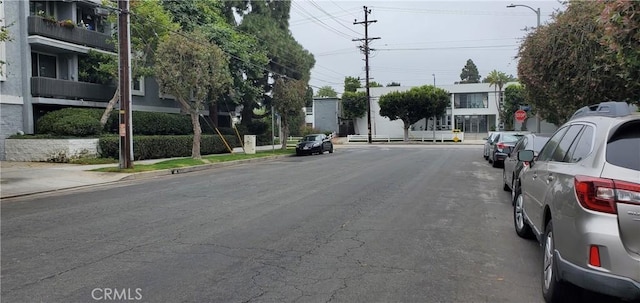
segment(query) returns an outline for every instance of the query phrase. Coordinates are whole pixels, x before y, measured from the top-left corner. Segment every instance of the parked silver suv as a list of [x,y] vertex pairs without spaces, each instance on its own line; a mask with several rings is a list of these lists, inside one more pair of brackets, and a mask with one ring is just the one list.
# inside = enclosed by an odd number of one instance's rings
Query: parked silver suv
[[534,160],[534,151],[527,150],[518,152],[518,161],[530,161],[530,167],[522,172],[514,206],[514,223],[517,234],[522,237],[536,237],[543,247],[542,292],[546,302],[563,302],[567,300],[569,290],[568,283],[597,292],[629,300],[640,300],[640,113],[624,102],[606,102],[598,105],[582,108],[564,125],[556,131]]

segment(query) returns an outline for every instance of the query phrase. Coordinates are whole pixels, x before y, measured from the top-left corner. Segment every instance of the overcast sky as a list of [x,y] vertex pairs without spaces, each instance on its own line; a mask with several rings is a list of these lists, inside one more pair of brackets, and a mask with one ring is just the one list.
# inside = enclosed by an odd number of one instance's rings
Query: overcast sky
[[429,0],[413,1],[387,1],[377,0],[363,1],[341,0],[293,0],[291,9],[290,28],[297,41],[315,56],[316,64],[313,69],[310,83],[316,92],[319,87],[329,85],[341,94],[345,76],[365,78],[364,56],[357,47],[362,44],[351,40],[364,37],[364,25],[353,25],[354,20],[363,21],[365,4],[371,11],[368,19],[378,21],[369,25],[369,36],[382,38],[371,42],[370,47],[376,49],[370,56],[370,75],[375,81],[385,85],[393,81],[409,86],[433,84],[435,74],[436,85],[452,84],[460,79],[461,70],[470,58],[475,63],[483,79],[493,69],[517,76],[517,50],[521,40],[526,34],[525,27],[535,27],[537,22],[536,13],[525,7],[506,8],[510,3],[527,5],[535,9],[540,8],[542,25],[548,22],[555,11],[564,7],[556,0],[537,1],[433,1]]

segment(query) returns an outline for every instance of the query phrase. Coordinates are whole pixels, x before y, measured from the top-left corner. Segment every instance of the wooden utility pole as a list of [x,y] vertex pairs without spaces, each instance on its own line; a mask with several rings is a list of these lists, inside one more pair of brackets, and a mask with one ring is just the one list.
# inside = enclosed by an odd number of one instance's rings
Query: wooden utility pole
[[365,6],[363,6],[364,10],[364,21],[357,22],[359,21],[355,20],[353,24],[363,24],[365,29],[365,37],[362,39],[353,39],[353,41],[363,41],[364,45],[360,47],[365,55],[365,69],[366,77],[365,81],[367,104],[367,114],[368,136],[368,143],[371,144],[372,142],[371,119],[371,103],[370,92],[369,59],[370,50],[374,50],[369,48],[369,42],[376,39],[380,39],[380,37],[369,38],[368,33],[368,24],[377,22],[377,20],[368,20],[368,16],[372,11]]
[[120,137],[119,156],[119,164],[120,169],[133,168],[132,153],[133,153],[132,134],[131,119],[130,64],[130,53],[129,24],[130,20],[129,7],[129,0],[118,0],[119,16],[118,30],[119,44],[119,76],[120,98],[119,121],[119,133]]

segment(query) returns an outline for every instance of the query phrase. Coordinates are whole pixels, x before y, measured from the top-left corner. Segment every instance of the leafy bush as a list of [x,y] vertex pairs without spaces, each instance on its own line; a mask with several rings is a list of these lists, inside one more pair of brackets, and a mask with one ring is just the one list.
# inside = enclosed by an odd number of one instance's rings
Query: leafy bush
[[74,108],[67,108],[47,113],[36,122],[36,129],[38,134],[49,134],[63,136],[78,136],[82,137],[89,136],[94,136],[100,134],[102,129],[100,125],[99,120],[102,110],[100,109]]
[[95,136],[100,134],[102,128],[100,122],[96,119],[88,115],[74,115],[72,116],[65,116],[58,120],[53,123],[52,128],[52,133],[58,135],[66,135],[82,137]]
[[[99,109],[77,108],[66,108],[54,111],[53,111],[46,114],[40,118],[36,121],[36,134],[56,134],[53,129],[55,123],[65,117],[72,116],[89,116],[95,119],[99,122],[99,120],[103,110]],[[70,135],[68,134],[58,134],[61,135]]]
[[[187,157],[191,156],[193,140],[193,136],[189,135],[183,135],[179,136],[133,136],[134,160],[156,159],[176,157]],[[201,142],[201,155],[227,153],[228,151],[221,138],[216,135],[203,135]],[[99,141],[99,150],[102,158],[119,158],[119,142],[120,138],[117,136],[102,136]],[[240,146],[235,136],[224,136],[231,148]]]

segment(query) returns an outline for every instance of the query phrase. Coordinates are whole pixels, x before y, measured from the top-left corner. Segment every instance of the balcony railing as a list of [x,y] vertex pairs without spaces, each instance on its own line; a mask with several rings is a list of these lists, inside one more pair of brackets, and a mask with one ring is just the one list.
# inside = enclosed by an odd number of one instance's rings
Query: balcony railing
[[95,48],[101,49],[106,51],[115,52],[115,46],[111,41],[111,36],[95,31],[82,28],[61,26],[57,21],[51,21],[38,16],[28,16],[28,29],[29,35],[38,35],[63,41]]
[[31,77],[31,92],[33,97],[48,97],[66,99],[73,99],[77,100],[82,99],[86,101],[92,101],[105,102],[111,99],[115,93],[116,87],[107,85],[73,81],[42,77]]

